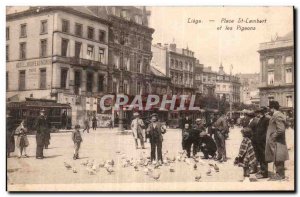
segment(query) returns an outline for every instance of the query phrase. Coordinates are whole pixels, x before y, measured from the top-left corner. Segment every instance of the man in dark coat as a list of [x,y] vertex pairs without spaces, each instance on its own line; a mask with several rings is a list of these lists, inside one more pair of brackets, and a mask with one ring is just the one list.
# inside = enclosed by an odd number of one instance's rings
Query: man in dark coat
[[94,115],[92,119],[92,124],[93,130],[96,130],[97,126],[97,119],[95,115]]
[[15,132],[15,122],[12,116],[9,115],[9,112],[7,112],[6,119],[6,148],[7,156],[9,159],[11,153],[15,151],[15,140],[14,136]]
[[216,128],[214,136],[217,147],[218,156],[217,157],[215,160],[222,162],[227,162],[226,151],[225,137],[228,127],[224,113],[220,112],[218,113],[219,117],[215,123],[214,124],[213,129]]
[[45,139],[50,131],[50,123],[46,117],[45,115],[45,111],[43,108],[40,112],[40,114],[37,118],[34,127],[36,130],[36,142],[37,146],[36,151],[36,158],[38,159],[42,159],[44,158],[43,151],[45,143]]
[[256,175],[256,176],[258,179],[267,178],[268,176],[268,164],[265,160],[265,151],[266,139],[266,135],[269,123],[270,116],[266,116],[267,108],[265,107],[260,107],[262,108],[258,111],[259,115],[259,120],[257,124],[256,131],[254,134],[253,139],[255,140],[256,144],[256,157],[260,165],[260,170]]
[[197,119],[196,120],[196,124],[191,127],[193,128],[190,129],[188,138],[186,144],[187,157],[190,158],[190,156],[192,145],[193,147],[193,156],[195,156],[199,150],[199,140],[200,142],[199,135],[200,133],[205,130],[204,125],[201,119],[199,118]]
[[[162,152],[162,147],[163,137],[162,135],[166,133],[166,126],[162,124],[162,123],[158,121],[157,114],[156,115],[155,113],[151,115],[151,123],[148,125],[147,132],[149,135],[150,142],[151,148],[151,161],[154,162],[155,162],[156,158],[158,159],[158,163],[163,163]],[[156,155],[156,151],[157,153],[157,158]]]
[[[183,133],[185,129],[185,125],[188,124],[189,126],[188,130],[192,128],[192,119],[187,115],[183,118],[182,119],[180,125],[181,130],[182,128],[182,133]],[[183,137],[182,139],[182,148],[184,151],[186,147],[184,147],[184,143],[185,144]]]
[[209,158],[210,155],[213,159],[215,157],[217,149],[216,145],[214,141],[211,136],[210,136],[204,131],[203,130],[200,134],[200,144],[199,142],[200,150],[203,152],[205,160]]
[[289,159],[287,146],[286,143],[285,130],[286,132],[286,119],[285,115],[281,112],[279,110],[280,104],[276,101],[270,101],[270,102],[269,106],[271,113],[273,113],[271,119],[269,120],[269,124],[266,137],[266,143],[265,156],[266,162],[274,162],[274,163],[276,170],[276,175],[271,179],[277,180],[281,180],[285,178],[285,169],[284,162]]

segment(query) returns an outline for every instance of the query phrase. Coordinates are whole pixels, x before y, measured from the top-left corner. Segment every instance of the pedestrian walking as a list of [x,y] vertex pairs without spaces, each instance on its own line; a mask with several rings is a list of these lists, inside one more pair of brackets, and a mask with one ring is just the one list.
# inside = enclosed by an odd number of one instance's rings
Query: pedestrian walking
[[36,151],[36,158],[39,159],[43,159],[44,157],[43,151],[45,144],[45,137],[49,131],[50,127],[50,123],[46,117],[45,115],[45,111],[43,108],[41,111],[40,109],[40,114],[37,118],[35,122],[34,128],[36,129],[36,142],[37,146]]
[[88,134],[89,132],[90,127],[89,120],[87,117],[84,121],[84,125],[83,134],[85,130],[86,131],[87,131]]
[[79,159],[79,151],[82,141],[83,141],[80,133],[80,125],[75,125],[75,129],[72,134],[72,138],[74,145],[74,153],[73,158],[74,160]]
[[6,121],[6,153],[8,158],[9,158],[11,153],[15,151],[15,140],[14,136],[15,132],[15,121],[12,116],[10,116],[8,111],[7,110]]
[[92,119],[92,126],[93,130],[96,130],[97,126],[97,119],[95,115],[94,115]]
[[28,157],[26,150],[26,146],[27,147],[29,146],[29,142],[27,136],[27,132],[29,131],[25,128],[24,124],[24,120],[22,120],[22,121],[18,127],[17,128],[15,133],[17,136],[16,145],[19,150],[19,154],[18,158],[21,158],[23,154],[24,151],[24,157]]
[[250,170],[252,166],[256,165],[257,161],[255,155],[254,149],[252,145],[251,138],[250,140],[252,132],[250,128],[246,127],[241,130],[243,137],[243,139],[241,143],[238,156],[235,159],[234,164],[240,166],[238,167],[243,167],[244,181],[245,182],[250,182],[249,178],[250,176]]
[[154,164],[156,159],[158,160],[158,163],[162,164],[163,162],[162,154],[162,150],[163,134],[167,133],[166,132],[166,126],[164,125],[159,121],[158,122],[157,113],[156,115],[155,113],[151,115],[151,122],[149,125],[147,129],[147,132],[149,135],[151,147],[151,160]]
[[196,122],[196,124],[192,126],[192,127],[189,132],[189,136],[187,141],[186,143],[187,157],[190,158],[191,154],[191,148],[193,148],[193,152],[192,150],[193,156],[197,156],[196,155],[199,150],[199,143],[200,139],[199,136],[201,132],[205,130],[204,125],[201,119],[199,118],[197,118],[195,122]]
[[189,129],[189,124],[185,124],[185,127],[182,132],[182,146],[184,151],[187,151],[187,145],[189,137],[190,127]]
[[285,133],[286,129],[286,117],[279,110],[280,104],[276,101],[270,101],[269,107],[272,114],[272,117],[270,118],[266,137],[266,143],[265,156],[266,162],[274,162],[276,172],[275,176],[270,179],[272,180],[281,180],[285,178],[285,167],[284,162],[289,159]]
[[138,112],[134,112],[133,116],[134,118],[131,123],[131,127],[133,136],[135,141],[135,146],[137,150],[138,148],[138,141],[140,141],[140,144],[143,150],[144,148],[145,150],[144,143],[143,129],[145,126],[143,120],[141,119],[139,114]]
[[260,179],[269,177],[268,176],[268,164],[265,159],[265,153],[266,139],[266,135],[269,123],[270,117],[266,115],[267,111],[267,108],[262,106],[258,112],[259,114],[259,120],[257,124],[256,132],[253,137],[255,139],[256,143],[256,155],[260,168],[259,172],[256,174],[256,178]]
[[227,128],[228,126],[225,117],[224,113],[220,112],[219,112],[217,121],[214,124],[213,129],[215,129],[215,131],[214,138],[217,146],[217,150],[218,154],[215,160],[222,162],[226,162],[227,161],[226,152],[225,135],[226,132],[228,128]]

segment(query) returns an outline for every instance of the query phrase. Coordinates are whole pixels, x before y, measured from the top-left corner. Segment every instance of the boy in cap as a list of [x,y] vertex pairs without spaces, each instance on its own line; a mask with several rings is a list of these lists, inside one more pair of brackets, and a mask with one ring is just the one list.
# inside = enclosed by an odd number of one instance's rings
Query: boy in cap
[[72,139],[74,143],[74,153],[73,158],[74,160],[79,159],[79,151],[82,140],[82,138],[80,132],[80,125],[76,125],[75,128],[75,129],[72,134]]
[[243,167],[244,175],[244,182],[249,182],[250,173],[250,169],[254,166],[256,166],[257,162],[253,146],[252,147],[251,137],[251,133],[252,133],[250,128],[246,127],[241,130],[243,137],[242,143],[241,143],[238,156],[235,159],[234,164],[240,166],[238,167]]

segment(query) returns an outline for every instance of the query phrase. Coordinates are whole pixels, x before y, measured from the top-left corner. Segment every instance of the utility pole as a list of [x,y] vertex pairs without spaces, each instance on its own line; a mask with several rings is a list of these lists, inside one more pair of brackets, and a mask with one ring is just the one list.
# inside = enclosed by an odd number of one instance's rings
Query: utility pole
[[[124,33],[122,30],[121,35],[121,42],[120,40],[121,48],[121,58],[120,71],[120,75],[119,90],[119,94],[124,94],[123,87],[123,80],[124,64],[124,47]],[[120,106],[119,113],[119,120],[118,124],[119,128],[119,131],[123,132],[124,130],[124,115],[123,106]]]

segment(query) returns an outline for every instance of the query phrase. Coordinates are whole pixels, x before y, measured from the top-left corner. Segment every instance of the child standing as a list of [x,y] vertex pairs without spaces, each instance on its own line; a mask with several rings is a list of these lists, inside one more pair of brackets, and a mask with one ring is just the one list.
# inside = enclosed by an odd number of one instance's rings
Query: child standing
[[72,134],[72,139],[74,143],[74,154],[73,158],[74,160],[79,159],[79,151],[82,140],[82,138],[80,132],[80,125],[76,125],[75,128],[75,129]]
[[185,124],[184,127],[184,129],[182,131],[182,147],[184,151],[187,151],[187,145],[189,137],[189,133],[190,129],[189,128],[189,124]]
[[251,137],[251,129],[246,127],[247,128],[245,128],[241,130],[243,137],[243,139],[239,150],[239,154],[238,157],[235,158],[234,164],[240,166],[238,167],[243,167],[244,177],[244,182],[248,182],[250,181],[249,176],[250,178],[250,168],[256,165],[257,161],[255,155],[254,149],[252,143],[250,139]]
[[26,152],[26,148],[29,144],[27,136],[27,130],[24,125],[24,119],[17,128],[15,133],[17,136],[17,141],[16,145],[19,149],[19,154],[18,158],[21,158],[22,156],[23,150],[24,152],[24,156],[27,157],[28,157],[27,153]]

